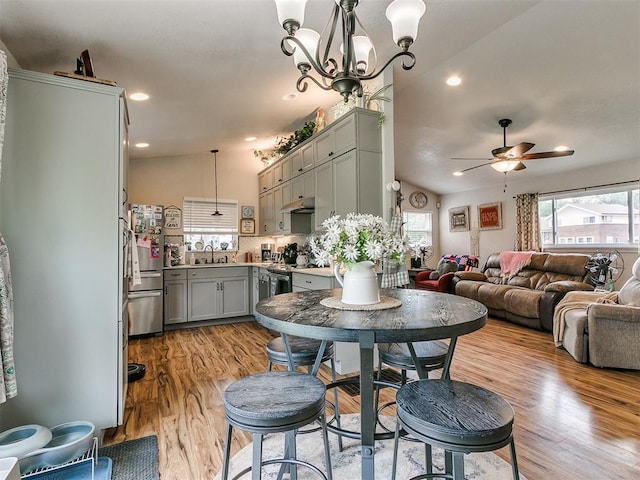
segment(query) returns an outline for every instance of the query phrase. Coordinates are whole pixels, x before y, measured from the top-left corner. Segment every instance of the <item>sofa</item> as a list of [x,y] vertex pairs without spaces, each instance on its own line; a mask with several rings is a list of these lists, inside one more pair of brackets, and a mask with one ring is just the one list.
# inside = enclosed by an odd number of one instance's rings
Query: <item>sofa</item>
[[554,309],[568,291],[592,291],[594,287],[591,282],[590,273],[585,267],[589,259],[589,255],[528,252],[500,252],[489,255],[480,272],[456,272],[451,280],[450,293],[477,300],[488,308],[489,315],[532,328],[552,332]]
[[632,270],[632,275],[618,292],[569,292],[556,307],[554,319],[554,340],[557,347],[562,347],[578,362],[591,364],[598,367],[631,369],[640,370],[640,258],[635,261]]

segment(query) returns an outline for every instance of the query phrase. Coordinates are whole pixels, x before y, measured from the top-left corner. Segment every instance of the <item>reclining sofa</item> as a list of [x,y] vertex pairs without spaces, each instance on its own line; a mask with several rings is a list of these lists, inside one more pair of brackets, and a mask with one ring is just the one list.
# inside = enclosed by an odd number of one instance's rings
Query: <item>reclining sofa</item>
[[568,291],[592,291],[594,287],[590,281],[590,273],[585,267],[590,256],[581,254],[565,254],[526,252],[503,252],[490,254],[480,272],[456,272],[451,281],[450,292],[479,301],[488,308],[489,315],[532,328],[552,332],[554,309]]

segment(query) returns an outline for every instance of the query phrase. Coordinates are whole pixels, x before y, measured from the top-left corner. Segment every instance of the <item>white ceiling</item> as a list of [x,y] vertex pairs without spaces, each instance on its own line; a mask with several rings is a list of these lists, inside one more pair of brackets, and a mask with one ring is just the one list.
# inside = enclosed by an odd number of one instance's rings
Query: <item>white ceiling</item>
[[[549,151],[561,143],[577,151],[572,157],[531,160],[524,171],[509,173],[519,179],[568,172],[588,165],[640,158],[640,0],[596,0],[540,1],[508,0],[428,1],[416,43],[411,48],[418,58],[413,70],[403,71],[397,62],[394,73],[394,101],[396,177],[440,194],[503,183],[502,175],[485,166],[454,178],[451,173],[483,162],[453,161],[451,157],[490,157],[490,150],[503,144],[499,118],[514,120],[506,135],[510,146],[525,140],[537,144],[530,152]],[[126,1],[0,0],[0,38],[23,68],[46,72],[75,70],[75,57],[88,48],[97,77],[116,81],[130,93],[142,89],[152,96],[146,103],[129,102],[131,142],[146,141],[152,146],[144,151],[132,149],[131,158],[198,154],[216,148],[252,159],[251,148],[273,147],[273,137],[290,133],[319,106],[338,102],[338,93],[322,91],[313,85],[296,99],[285,103],[280,97],[295,90],[296,72],[293,62],[280,51],[281,30],[272,0]],[[395,50],[384,11],[389,1],[363,0],[356,11],[377,47],[380,61],[385,61]],[[309,0],[305,25],[320,31],[328,19],[333,0]],[[454,72],[464,78],[461,87],[446,87],[445,79]],[[258,143],[249,146],[243,139],[250,134],[259,137]],[[630,178],[638,178],[638,172],[630,172]]]

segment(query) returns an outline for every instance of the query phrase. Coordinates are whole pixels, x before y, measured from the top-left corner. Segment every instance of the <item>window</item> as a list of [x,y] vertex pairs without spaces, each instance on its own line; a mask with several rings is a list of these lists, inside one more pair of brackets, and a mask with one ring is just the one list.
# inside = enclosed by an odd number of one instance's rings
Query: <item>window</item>
[[238,202],[233,200],[217,200],[217,210],[223,215],[217,216],[212,215],[216,210],[216,203],[214,199],[185,197],[183,201],[184,240],[186,245],[191,245],[197,249],[200,241],[202,247],[210,245],[216,250],[235,250],[237,246],[238,232]]
[[569,193],[554,195],[540,195],[539,212],[542,243],[546,246],[576,244],[616,245],[620,246],[637,244],[640,231],[640,191],[636,183],[615,188],[585,189],[581,194]]
[[417,212],[403,212],[403,220],[404,228],[403,232],[410,243],[422,243],[430,246],[433,245],[432,238],[432,213],[430,212],[421,213]]

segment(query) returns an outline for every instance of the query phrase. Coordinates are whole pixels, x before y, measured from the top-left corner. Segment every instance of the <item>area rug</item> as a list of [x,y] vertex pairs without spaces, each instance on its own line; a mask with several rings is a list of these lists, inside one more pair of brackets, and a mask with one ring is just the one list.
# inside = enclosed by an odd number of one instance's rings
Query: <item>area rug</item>
[[[350,377],[346,377],[343,381],[349,381],[348,383],[344,383],[339,386],[339,388],[351,396],[360,396],[360,387],[359,383],[360,377],[358,374]],[[400,372],[394,369],[388,369],[386,368],[381,370],[381,380],[391,383],[400,384],[402,378]],[[377,370],[373,372],[374,379],[377,379]],[[388,388],[383,385],[379,388]]]
[[158,461],[158,452],[157,437],[154,435],[128,441],[118,444],[100,448],[98,453],[100,457],[107,457],[113,460],[112,475],[111,480],[159,480]]
[[[336,435],[329,433],[333,478],[337,480],[355,480],[361,478],[361,465],[360,448],[358,440],[343,438],[344,448],[342,452],[338,451]],[[465,478],[469,480],[513,480],[511,465],[491,452],[465,455]],[[419,443],[402,440],[399,446],[397,480],[403,480],[424,472],[424,446]],[[297,436],[298,459],[307,461],[325,471],[322,441],[320,431]],[[393,455],[393,440],[376,441],[375,462],[375,480],[390,480]],[[282,457],[284,438],[283,434],[273,434],[266,437],[263,444],[263,459]],[[231,458],[230,478],[251,464],[252,445],[249,444]],[[359,430],[359,415],[342,415],[342,427],[351,430]],[[436,448],[433,453],[434,465],[434,472],[443,472],[444,455],[442,450]],[[280,465],[271,465],[263,468],[263,479],[277,479]],[[298,480],[318,480],[318,475],[305,468],[299,468],[298,473]],[[382,421],[388,428],[393,425],[394,417],[382,417]],[[248,472],[242,479],[249,479],[252,475]],[[220,471],[213,480],[220,480]],[[521,473],[520,480],[527,480]]]

